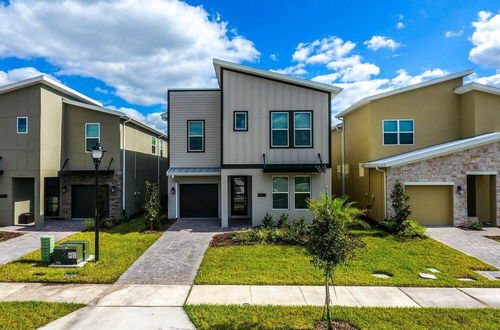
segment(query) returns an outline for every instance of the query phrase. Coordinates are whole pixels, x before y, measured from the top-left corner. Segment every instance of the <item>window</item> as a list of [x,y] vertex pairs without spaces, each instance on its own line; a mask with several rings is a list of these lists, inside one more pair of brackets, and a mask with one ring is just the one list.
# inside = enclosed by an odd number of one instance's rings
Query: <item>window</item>
[[312,127],[311,118],[312,112],[294,112],[294,145],[297,147],[312,147]]
[[383,145],[410,145],[414,144],[414,120],[383,120]]
[[152,154],[156,154],[157,138],[153,136],[152,137]]
[[311,148],[313,143],[312,138],[312,111],[271,111],[271,148]]
[[273,204],[272,208],[278,210],[284,209],[288,209],[288,197],[289,185],[288,180],[290,179],[286,176],[274,176],[272,179],[272,190]]
[[28,132],[28,117],[17,117],[17,134],[27,134]]
[[188,122],[188,152],[204,152],[204,120],[193,120]]
[[100,142],[100,124],[98,123],[86,123],[85,126],[85,142],[86,152],[90,152],[93,146],[98,142]]
[[160,140],[160,156],[163,157],[164,146],[164,142],[161,138]]
[[307,201],[311,196],[311,176],[295,176],[294,181],[295,209],[307,209]]
[[288,147],[289,143],[288,139],[289,137],[289,112],[271,112],[271,147]]
[[248,131],[248,112],[246,111],[235,111],[234,113],[233,122],[234,126],[233,127],[234,131]]

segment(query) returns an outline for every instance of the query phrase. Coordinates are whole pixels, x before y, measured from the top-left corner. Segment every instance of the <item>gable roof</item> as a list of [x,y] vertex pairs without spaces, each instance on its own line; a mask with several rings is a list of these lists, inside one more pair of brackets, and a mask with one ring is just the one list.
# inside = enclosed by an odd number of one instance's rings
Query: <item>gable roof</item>
[[227,68],[232,70],[250,74],[256,76],[269,79],[283,82],[295,85],[302,86],[331,93],[332,95],[336,95],[342,91],[342,88],[333,85],[322,83],[316,82],[271,71],[264,70],[256,68],[214,58],[213,63],[219,84],[219,86],[221,82],[220,73],[222,68]]
[[493,94],[500,95],[500,88],[489,85],[481,84],[476,82],[472,82],[467,84],[460,87],[454,89],[454,93],[457,94],[462,94],[466,93],[470,91],[476,90],[484,92]]
[[98,106],[102,106],[101,103],[62,84],[46,75],[42,75],[9,84],[0,87],[0,94],[7,93],[14,90],[38,84],[42,84],[46,86],[50,87],[64,94],[72,97],[83,102],[91,104]]
[[457,73],[456,73],[433,79],[416,84],[400,88],[395,89],[390,91],[366,97],[360,100],[338,114],[335,117],[339,119],[372,101],[390,96],[401,93],[425,87],[444,82],[450,80],[458,78],[464,77],[473,73],[473,70],[469,70]]
[[129,120],[136,125],[141,127],[161,137],[168,138],[167,134],[156,129],[142,122],[128,116],[124,113],[119,111],[114,110],[105,108],[101,106],[97,106],[89,104],[63,98],[63,103],[73,105],[91,110],[92,110],[112,115],[117,116],[125,120]]
[[500,132],[494,132],[473,137],[461,139],[421,149],[398,155],[370,162],[365,163],[361,166],[368,168],[373,168],[378,167],[383,168],[399,166],[408,164],[448,154],[495,142],[500,141]]

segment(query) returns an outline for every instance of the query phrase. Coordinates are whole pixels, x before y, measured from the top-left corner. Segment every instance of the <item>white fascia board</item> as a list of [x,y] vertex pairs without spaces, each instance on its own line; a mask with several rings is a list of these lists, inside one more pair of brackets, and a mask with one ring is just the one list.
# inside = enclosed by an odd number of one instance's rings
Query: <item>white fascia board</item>
[[369,168],[383,168],[400,166],[424,160],[429,159],[448,154],[495,142],[500,141],[500,132],[495,132],[474,137],[450,142],[426,148],[383,159],[362,164],[362,167]]
[[406,186],[410,186],[431,185],[454,185],[454,182],[434,182],[430,181],[432,182],[404,182],[405,187]]
[[481,84],[476,82],[472,82],[460,87],[454,89],[454,93],[457,94],[462,94],[475,90],[493,94],[500,95],[500,88],[495,87],[490,85]]
[[210,88],[169,88],[168,91],[204,91],[220,91],[220,88],[214,88],[208,87]]
[[498,172],[496,171],[468,171],[467,170],[466,175],[498,175]]
[[213,62],[219,84],[220,86],[220,68],[222,67],[231,69],[237,71],[244,72],[263,77],[264,78],[269,78],[274,79],[280,81],[291,83],[324,91],[331,93],[332,95],[336,95],[342,91],[342,88],[332,85],[313,81],[287,75],[271,71],[256,68],[222,60],[214,57]]
[[440,83],[457,78],[464,77],[473,73],[473,69],[461,72],[433,79],[427,81],[412,85],[396,89],[386,92],[378,94],[373,95],[362,99],[352,105],[335,116],[335,118],[339,119],[343,117],[353,111],[367,104],[372,101],[386,97],[401,93],[436,84]]

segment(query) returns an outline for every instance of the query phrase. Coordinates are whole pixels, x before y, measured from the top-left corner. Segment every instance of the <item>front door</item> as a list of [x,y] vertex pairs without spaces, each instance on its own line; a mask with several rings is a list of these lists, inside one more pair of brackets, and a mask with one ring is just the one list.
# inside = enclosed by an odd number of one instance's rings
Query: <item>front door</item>
[[235,176],[231,178],[231,215],[236,216],[244,216],[248,215],[248,178],[244,176]]

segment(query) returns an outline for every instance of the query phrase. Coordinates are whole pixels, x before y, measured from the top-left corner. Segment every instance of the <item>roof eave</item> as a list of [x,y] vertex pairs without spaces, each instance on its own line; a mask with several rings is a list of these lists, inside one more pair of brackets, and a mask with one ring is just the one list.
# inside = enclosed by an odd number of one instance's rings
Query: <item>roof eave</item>
[[493,94],[500,95],[500,88],[498,88],[494,86],[482,84],[476,82],[472,82],[462,86],[454,89],[454,93],[459,95],[472,91],[480,91]]

